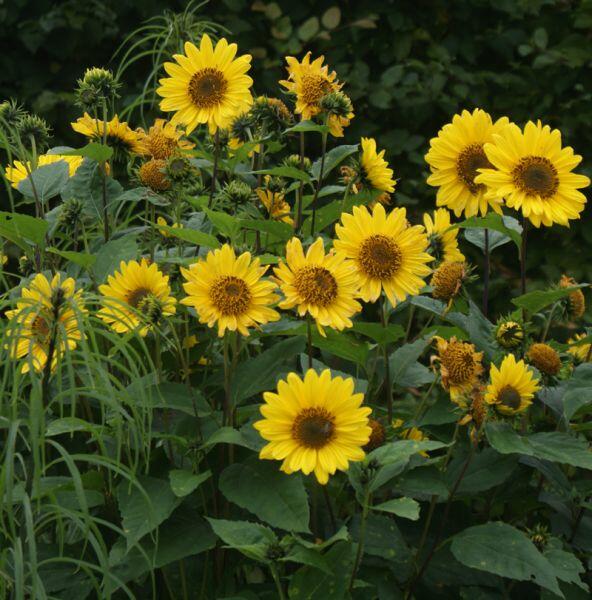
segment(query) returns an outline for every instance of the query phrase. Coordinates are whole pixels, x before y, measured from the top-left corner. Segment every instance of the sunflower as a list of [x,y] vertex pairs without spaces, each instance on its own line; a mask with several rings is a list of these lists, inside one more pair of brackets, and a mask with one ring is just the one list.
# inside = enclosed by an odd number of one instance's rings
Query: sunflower
[[257,195],[269,214],[270,218],[282,221],[289,224],[293,224],[293,220],[290,214],[290,205],[285,200],[285,196],[283,192],[275,192],[268,189],[258,188],[256,191]]
[[[395,431],[396,429],[396,434],[399,439],[407,440],[420,441],[424,441],[429,440],[429,437],[423,433],[420,429],[414,427],[404,428],[403,429],[404,421],[405,420],[397,418],[392,421],[392,426]],[[424,450],[418,453],[424,457],[428,457],[428,455]]]
[[335,226],[337,238],[334,243],[335,248],[354,260],[358,273],[361,298],[367,302],[377,301],[383,288],[392,305],[404,300],[409,295],[418,294],[425,284],[423,279],[431,272],[427,264],[434,259],[427,253],[428,241],[422,226],[408,226],[405,208],[396,208],[387,215],[382,204],[376,204],[371,212],[364,206],[353,208],[353,215],[348,213],[341,216],[341,224]]
[[342,86],[336,79],[336,72],[329,72],[328,64],[323,66],[324,56],[320,57],[311,62],[311,53],[307,52],[301,63],[295,57],[286,57],[288,75],[288,79],[279,82],[287,91],[296,95],[295,113],[300,114],[303,120],[309,120],[321,112],[320,102],[323,97],[331,93],[339,91]]
[[552,130],[548,125],[543,126],[540,121],[536,123],[529,121],[522,132],[514,123],[493,136],[493,140],[484,147],[488,160],[494,168],[483,168],[475,181],[486,186],[488,190],[486,196],[490,201],[499,202],[503,199],[510,208],[521,210],[524,217],[529,219],[535,227],[550,226],[557,223],[568,227],[569,219],[579,219],[587,198],[578,190],[590,186],[590,178],[571,172],[582,160],[581,156],[575,155],[571,147],[562,147],[560,130]]
[[427,180],[428,184],[437,187],[437,206],[447,206],[459,218],[463,213],[466,218],[479,214],[486,215],[489,204],[496,212],[501,213],[501,199],[485,197],[486,186],[475,181],[480,169],[491,166],[484,149],[484,144],[493,141],[494,134],[501,132],[510,122],[506,117],[499,118],[494,124],[490,115],[481,109],[476,109],[471,113],[466,110],[454,116],[452,122],[444,126],[439,132],[437,137],[430,140],[430,149],[425,158],[431,169],[431,174]]
[[258,257],[252,260],[250,252],[245,252],[237,258],[232,247],[226,244],[220,249],[210,251],[205,259],[191,265],[189,269],[184,268],[180,269],[187,282],[183,285],[188,296],[180,302],[192,307],[197,311],[200,321],[212,328],[217,321],[218,327],[218,334],[221,338],[227,329],[231,331],[238,331],[245,336],[249,335],[248,327],[279,320],[280,315],[269,306],[280,299],[275,293],[276,284],[262,279],[268,267],[261,267]]
[[67,350],[73,350],[82,337],[80,326],[80,314],[87,312],[84,307],[81,290],[76,291],[74,278],[62,279],[61,275],[56,273],[50,281],[44,274],[36,274],[27,288],[23,288],[15,309],[5,312],[9,322],[7,330],[8,347],[13,358],[20,359],[27,356],[27,361],[22,364],[21,372],[26,373],[32,368],[36,371],[44,371],[52,347],[51,370],[55,370],[59,360]]
[[531,404],[535,393],[540,389],[538,380],[522,360],[517,362],[513,354],[509,354],[504,358],[499,369],[495,365],[491,365],[490,378],[490,383],[487,388],[485,400],[488,404],[493,405],[498,412],[504,415],[514,415],[526,411]]
[[277,393],[264,392],[265,403],[260,408],[263,419],[255,422],[254,426],[268,443],[260,451],[260,459],[282,460],[281,470],[289,474],[299,470],[308,475],[313,471],[319,483],[325,485],[336,470],[347,471],[350,461],[362,461],[366,455],[362,447],[368,443],[372,431],[369,425],[370,407],[361,407],[364,397],[362,393],[354,393],[354,382],[352,378],[332,377],[328,368],[319,375],[310,368],[302,379],[293,372],[278,383]]
[[[83,161],[83,156],[65,156],[57,154],[44,154],[37,157],[37,168],[41,167],[61,161],[67,162],[70,177],[73,176]],[[11,184],[13,188],[18,189],[19,183],[28,177],[29,171],[33,170],[30,162],[24,163],[15,159],[13,163],[5,168],[5,177]]]
[[523,324],[507,318],[501,318],[498,322],[495,331],[495,338],[499,345],[504,348],[509,349],[515,348],[521,345],[524,339],[525,333]]
[[116,114],[111,121],[106,122],[102,120],[91,117],[88,113],[84,113],[84,116],[79,118],[76,122],[71,123],[72,128],[79,133],[94,141],[102,141],[105,136],[107,145],[113,148],[117,158],[122,158],[127,153],[131,153],[142,154],[143,150],[140,134],[136,131],[132,130],[126,122],[121,122]]
[[437,261],[448,262],[464,262],[465,258],[458,248],[458,239],[459,228],[451,226],[450,212],[445,208],[439,208],[434,211],[432,217],[429,213],[424,213],[423,220],[426,232],[430,244],[429,249],[430,253]]
[[434,360],[439,362],[441,379],[443,387],[450,392],[451,400],[462,405],[461,398],[471,392],[483,370],[482,364],[483,352],[476,352],[475,346],[471,343],[459,341],[453,336],[449,341],[437,336],[435,338],[438,355]]
[[127,262],[121,261],[119,270],[108,277],[108,283],[99,286],[99,291],[102,295],[103,308],[98,313],[99,317],[118,333],[125,333],[135,330],[142,337],[146,336],[149,331],[161,324],[164,318],[176,314],[176,300],[171,294],[171,289],[169,285],[169,277],[163,274],[155,263],[150,264],[146,259],[142,259],[140,263],[134,260]]
[[363,184],[367,183],[371,188],[385,192],[393,193],[395,188],[396,182],[393,178],[393,170],[389,168],[387,161],[384,158],[385,150],[377,151],[376,141],[371,138],[361,138],[361,153],[360,162],[362,170],[362,174]]
[[572,338],[568,339],[569,348],[567,350],[572,356],[580,362],[590,362],[592,355],[592,345],[589,343],[577,343],[589,337],[585,333],[576,334],[576,335]]
[[561,359],[557,351],[551,346],[545,343],[534,343],[529,348],[526,355],[528,362],[534,366],[540,371],[545,374],[553,376],[558,374],[562,366]]
[[[164,217],[160,216],[157,218],[156,225],[159,226],[168,226],[168,221]],[[165,228],[159,227],[158,231],[164,238],[168,238],[172,236]],[[184,229],[184,225],[181,223],[175,222],[170,226],[174,229]]]
[[142,154],[149,156],[155,159],[166,159],[172,157],[178,150],[190,150],[196,146],[187,140],[180,139],[183,134],[176,126],[164,119],[155,119],[153,124],[146,133],[141,129],[138,130],[139,141],[142,147]]
[[184,43],[185,55],[176,53],[173,57],[177,63],[168,62],[164,64],[164,69],[170,77],[161,79],[157,93],[163,98],[159,107],[164,111],[175,111],[170,123],[184,126],[188,135],[200,124],[207,124],[212,135],[219,129],[227,129],[234,118],[247,110],[252,103],[251,88],[253,81],[247,74],[251,65],[251,55],[243,55],[236,58],[237,44],[230,44],[223,38],[219,40],[214,48],[208,34],[203,34],[199,48],[189,42]]
[[325,253],[323,241],[320,237],[312,244],[305,255],[300,240],[294,236],[286,245],[286,260],[281,262],[274,271],[280,283],[285,299],[279,304],[280,308],[289,309],[296,306],[300,317],[308,313],[316,320],[322,334],[322,327],[326,326],[341,330],[352,325],[351,317],[361,310],[361,306],[355,299],[358,287],[355,265],[339,252]]
[[[568,294],[566,304],[567,312],[570,317],[576,319],[581,318],[585,312],[586,308],[586,304],[585,297],[581,289],[576,289]],[[578,284],[576,280],[564,274],[561,277],[559,283],[559,287],[564,289],[567,288],[577,286]]]
[[442,262],[438,268],[434,272],[430,281],[432,289],[432,297],[447,302],[451,302],[458,294],[462,288],[464,282],[467,280],[469,271],[466,264],[461,262]]
[[167,165],[166,160],[162,159],[151,158],[151,159],[141,164],[137,171],[137,176],[142,185],[149,188],[156,193],[166,191],[171,188],[171,182],[168,178],[165,171]]

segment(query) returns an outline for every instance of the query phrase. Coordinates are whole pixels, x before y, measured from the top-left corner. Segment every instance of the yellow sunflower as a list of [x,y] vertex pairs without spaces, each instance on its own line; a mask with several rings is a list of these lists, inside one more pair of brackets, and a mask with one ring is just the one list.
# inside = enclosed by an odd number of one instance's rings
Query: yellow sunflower
[[354,393],[354,382],[352,378],[332,377],[328,369],[319,374],[310,368],[302,380],[296,373],[290,373],[285,380],[279,380],[277,392],[264,392],[265,403],[260,408],[263,419],[254,423],[254,426],[268,443],[261,449],[259,457],[263,459],[283,461],[280,469],[289,474],[300,470],[306,475],[314,472],[318,482],[324,485],[337,470],[347,471],[350,461],[362,461],[366,455],[362,447],[368,443],[372,431],[369,425],[370,407],[361,407],[364,397],[362,393]]
[[504,415],[515,415],[526,411],[531,404],[534,395],[540,388],[538,380],[522,360],[517,362],[513,354],[509,354],[504,358],[499,369],[495,365],[491,365],[490,378],[490,383],[487,388],[485,400],[488,404],[493,405],[498,412]]
[[21,372],[26,373],[32,368],[36,371],[43,371],[49,358],[52,339],[55,335],[51,361],[51,371],[55,370],[58,362],[67,350],[73,350],[82,338],[80,323],[80,315],[86,312],[82,297],[82,290],[76,291],[74,278],[62,279],[61,275],[56,273],[50,281],[44,274],[36,274],[28,286],[23,288],[15,309],[5,312],[9,322],[7,329],[8,348],[12,357],[16,359],[28,357],[21,367]]
[[408,295],[416,295],[426,285],[423,278],[430,274],[430,269],[426,264],[434,259],[427,253],[428,241],[422,226],[408,226],[405,208],[396,208],[387,215],[382,204],[376,204],[371,212],[364,206],[353,208],[353,215],[348,213],[341,216],[341,224],[336,225],[336,238],[333,246],[355,262],[358,274],[361,298],[367,302],[376,302],[383,288],[392,305],[404,301]]
[[[584,294],[581,289],[577,289],[567,295],[567,312],[570,317],[576,319],[581,318],[585,312],[586,308],[586,303]],[[573,287],[578,285],[577,281],[573,278],[564,274],[560,277],[559,286],[561,288],[566,288]]]
[[486,215],[489,204],[496,212],[501,213],[501,199],[485,197],[486,186],[475,179],[480,168],[491,167],[483,145],[493,141],[493,136],[503,130],[510,123],[507,118],[503,117],[494,122],[489,114],[480,109],[476,109],[471,113],[466,110],[454,116],[452,122],[444,126],[439,132],[437,137],[430,140],[430,149],[425,158],[432,172],[427,180],[428,184],[437,187],[437,206],[446,206],[458,217],[464,214],[466,218],[479,214]]
[[168,62],[164,64],[164,69],[170,77],[161,79],[157,92],[163,99],[160,104],[161,110],[175,113],[171,119],[171,124],[184,126],[188,135],[200,124],[207,124],[212,135],[219,129],[227,129],[234,118],[246,111],[252,103],[251,88],[253,81],[247,74],[251,65],[251,55],[236,56],[237,44],[229,44],[225,38],[220,39],[214,48],[208,35],[204,34],[201,39],[199,48],[189,42],[184,43],[185,55],[176,53],[173,57],[177,63]]
[[[156,224],[159,226],[169,226],[167,221],[163,216],[158,216]],[[163,228],[159,228],[158,230],[161,235],[165,238],[171,237],[171,234],[167,230]],[[185,226],[181,223],[174,222],[171,226],[174,229],[183,229]]]
[[113,148],[117,154],[130,153],[142,154],[143,150],[140,134],[129,127],[128,123],[120,121],[117,115],[107,122],[92,117],[86,112],[83,117],[81,117],[75,122],[71,124],[73,130],[83,135],[91,140],[101,142],[106,134],[106,141],[107,145]]
[[580,333],[569,339],[567,342],[570,345],[567,351],[569,353],[580,362],[589,362],[592,356],[592,345],[589,343],[577,343],[588,337],[585,333]]
[[245,252],[237,258],[232,247],[226,244],[222,248],[209,252],[205,260],[201,260],[191,265],[189,269],[182,268],[181,271],[186,280],[184,288],[188,296],[180,302],[192,307],[197,311],[200,321],[212,327],[217,323],[219,337],[223,336],[226,330],[237,331],[245,336],[249,335],[248,327],[278,320],[281,316],[269,306],[278,301],[279,297],[274,293],[277,287],[275,283],[262,279],[268,267],[261,267],[258,258],[251,260],[251,253]]
[[[392,422],[392,426],[395,431],[398,438],[403,440],[424,441],[429,440],[429,437],[423,433],[420,429],[413,427],[407,428],[403,428],[404,423],[403,419],[395,418]],[[425,458],[429,457],[428,452],[422,451],[418,453]]]
[[423,220],[426,232],[430,245],[429,250],[431,255],[439,262],[465,262],[465,257],[460,251],[458,247],[458,237],[459,229],[452,227],[451,223],[450,212],[444,208],[438,208],[433,213],[433,218],[429,213],[424,213]]
[[462,404],[461,398],[471,392],[483,371],[482,362],[484,352],[476,352],[475,346],[471,343],[459,341],[453,336],[449,341],[436,335],[436,347],[439,355],[433,359],[439,363],[442,386],[449,391],[452,401]]
[[[37,157],[37,168],[41,167],[61,161],[67,162],[70,177],[74,175],[78,168],[83,162],[83,156],[66,156],[55,154],[45,154]],[[13,163],[5,168],[5,177],[11,184],[13,188],[18,189],[19,183],[28,177],[28,171],[32,171],[32,166],[30,162],[24,163],[15,159]]]
[[590,178],[571,172],[581,162],[582,157],[573,153],[572,147],[562,147],[560,131],[543,125],[540,121],[536,123],[529,121],[522,132],[514,123],[493,136],[493,140],[484,147],[487,158],[494,168],[483,168],[475,181],[488,187],[486,197],[494,202],[501,202],[503,198],[509,207],[520,211],[535,227],[550,226],[555,223],[568,226],[570,219],[579,219],[587,198],[578,190],[590,186]]
[[362,184],[368,184],[371,188],[385,192],[393,193],[395,188],[396,182],[393,178],[393,170],[389,167],[387,162],[384,158],[385,150],[377,151],[376,141],[371,138],[361,138],[361,153],[360,162],[362,169]]
[[[307,52],[301,63],[295,57],[286,57],[288,75],[288,79],[279,82],[287,91],[296,95],[295,113],[300,114],[303,120],[310,120],[322,110],[319,104],[324,95],[341,90],[342,85],[336,79],[336,72],[329,72],[328,64],[323,66],[324,57],[321,56],[311,62],[311,53]],[[336,123],[331,124],[334,128]]]
[[108,283],[99,286],[103,308],[98,312],[99,317],[118,333],[126,333],[134,330],[142,337],[146,336],[149,331],[161,324],[164,318],[176,314],[176,300],[171,294],[171,289],[169,285],[169,277],[163,274],[155,263],[150,264],[145,258],[138,262],[134,260],[127,262],[121,261],[119,270],[108,277]]
[[146,133],[141,129],[137,130],[140,143],[142,147],[142,154],[149,156],[156,159],[166,159],[172,156],[179,150],[190,150],[196,146],[187,140],[181,139],[183,132],[174,125],[164,119],[155,119],[153,124]]
[[280,308],[289,309],[296,306],[300,317],[308,313],[316,320],[322,334],[322,327],[326,326],[341,330],[352,326],[351,317],[361,310],[361,305],[355,299],[358,288],[358,283],[355,265],[341,253],[332,252],[325,254],[323,240],[319,237],[310,247],[305,256],[300,240],[294,236],[286,245],[286,261],[282,260],[274,272],[280,283],[285,299],[279,304]]
[[293,224],[293,220],[290,214],[290,205],[285,200],[285,196],[283,192],[275,192],[268,189],[258,188],[256,191],[258,197],[268,212],[270,217],[275,220],[279,220],[289,224]]

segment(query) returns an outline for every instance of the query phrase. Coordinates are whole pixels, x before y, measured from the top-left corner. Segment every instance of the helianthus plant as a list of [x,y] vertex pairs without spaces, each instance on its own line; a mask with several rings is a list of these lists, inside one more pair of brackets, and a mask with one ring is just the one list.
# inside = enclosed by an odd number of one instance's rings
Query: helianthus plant
[[523,248],[524,233],[510,211],[519,210],[538,227],[583,218],[585,176],[572,172],[580,160],[554,130],[531,121],[522,130],[507,117],[463,110],[433,138],[426,159],[431,171],[425,185],[439,188],[432,206],[400,206],[393,150],[376,139],[348,140],[350,120],[365,120],[346,95],[347,83],[322,56],[286,57],[287,74],[267,96],[252,96],[251,54],[211,30],[178,42],[159,62],[159,104],[142,124],[133,121],[135,100],[118,94],[122,81],[104,69],[90,68],[77,84],[77,148],[50,145],[51,127],[31,114],[10,133],[3,172],[15,209],[0,215],[2,284],[1,475],[2,593],[7,597],[193,597],[346,598],[495,596],[587,593],[584,565],[589,561],[589,437],[591,339],[586,309],[587,287],[568,271],[547,289],[518,292],[516,263],[497,264],[507,283],[495,300],[506,312],[489,316],[473,298],[486,287],[485,269],[469,244],[490,252],[507,243]]

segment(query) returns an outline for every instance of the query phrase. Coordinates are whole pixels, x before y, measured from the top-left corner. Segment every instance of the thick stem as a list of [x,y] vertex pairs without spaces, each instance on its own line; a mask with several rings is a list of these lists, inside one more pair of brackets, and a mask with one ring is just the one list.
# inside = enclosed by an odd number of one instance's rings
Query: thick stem
[[482,311],[485,317],[488,317],[488,302],[489,294],[490,272],[490,257],[489,236],[489,232],[487,228],[484,231],[484,285],[482,305]]
[[333,534],[337,529],[336,521],[333,509],[326,485],[321,485],[325,502],[331,523]]
[[276,564],[271,564],[270,569],[276,588],[278,595],[278,600],[286,600],[286,596],[279,576]]
[[[385,402],[387,409],[387,414],[388,422],[392,424],[393,416],[393,399],[389,357],[388,346],[386,341],[382,343],[383,351],[385,374],[384,386],[385,394]],[[388,326],[387,305],[387,300],[386,295],[383,295],[382,300],[381,315],[382,325],[385,331],[385,339],[386,337],[386,330]]]
[[527,241],[528,220],[524,216],[522,220],[522,224],[523,230],[522,229],[521,250],[520,255],[521,273],[521,295],[524,295],[526,292],[526,263]]
[[214,141],[214,153],[213,162],[212,177],[209,197],[208,204],[208,208],[212,207],[216,184],[217,173],[219,154],[219,130],[216,130]]
[[350,594],[353,588],[353,585],[363,557],[367,520],[370,502],[370,493],[368,489],[366,489],[363,502],[358,544],[357,550],[353,566],[349,584],[349,588]]
[[323,132],[322,137],[322,148],[321,161],[319,173],[319,177],[315,189],[313,198],[311,203],[312,211],[311,226],[311,230],[310,235],[314,237],[315,228],[317,201],[318,196],[322,183],[324,175],[325,158],[326,154],[327,138],[328,136],[326,132]]
[[230,344],[229,337],[231,334],[228,330],[225,334],[223,344],[224,372],[224,393],[223,416],[223,425],[230,425],[232,420],[231,417],[232,413],[231,402],[231,391],[230,387],[231,373],[231,368],[229,348]]
[[555,303],[551,308],[549,313],[541,339],[541,342],[545,342],[546,339],[552,322],[552,318],[555,311],[559,303]]

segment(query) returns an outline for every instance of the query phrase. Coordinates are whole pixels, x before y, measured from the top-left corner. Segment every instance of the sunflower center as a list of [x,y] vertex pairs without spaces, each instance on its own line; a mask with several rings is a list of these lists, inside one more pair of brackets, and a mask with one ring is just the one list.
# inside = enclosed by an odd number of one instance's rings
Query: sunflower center
[[199,108],[211,108],[221,103],[226,93],[228,87],[228,83],[223,73],[218,69],[210,67],[206,67],[196,72],[192,77],[189,83],[188,89],[189,95],[194,104]]
[[150,153],[154,158],[163,159],[170,157],[174,152],[177,145],[176,140],[161,133],[152,133],[150,135],[148,144]]
[[330,442],[335,433],[334,416],[325,409],[317,407],[313,407],[302,410],[297,416],[292,426],[292,437],[306,447],[317,449],[321,448]]
[[141,287],[130,292],[127,298],[128,304],[137,309],[140,309],[140,305],[147,296],[151,295],[151,290]]
[[484,184],[475,184],[474,179],[479,174],[478,169],[483,168],[491,168],[492,166],[487,158],[482,145],[475,143],[468,146],[458,155],[456,167],[458,177],[465,185],[474,196],[484,189]]
[[448,372],[448,376],[450,381],[455,384],[461,384],[470,380],[474,373],[475,362],[472,349],[463,343],[450,343],[448,347],[441,358],[441,362],[446,368]]
[[315,266],[305,266],[298,270],[295,276],[294,283],[298,293],[307,303],[324,307],[334,301],[337,296],[338,290],[336,279],[329,270],[323,267]]
[[37,315],[32,322],[31,326],[31,330],[35,338],[41,345],[46,343],[50,333],[50,326],[46,318],[41,315]]
[[248,309],[251,303],[252,296],[249,288],[246,282],[239,278],[232,276],[221,276],[212,285],[210,291],[210,297],[217,310],[224,316],[236,316],[244,314]]
[[147,293],[138,303],[136,308],[140,311],[147,322],[154,324],[158,323],[161,319],[163,315],[163,309],[161,301],[151,293]]
[[301,94],[302,98],[306,104],[317,104],[321,99],[324,96],[332,91],[332,87],[330,82],[322,76],[318,75],[304,75],[301,80]]
[[559,180],[557,170],[551,161],[545,157],[535,156],[522,157],[512,172],[515,185],[521,190],[528,195],[537,195],[543,198],[550,198],[555,194],[559,185]]
[[513,410],[517,410],[520,406],[521,402],[521,397],[519,392],[514,388],[512,386],[506,385],[499,391],[498,395],[498,399],[500,403],[504,406]]
[[363,271],[371,277],[381,279],[386,279],[390,277],[399,270],[402,264],[402,253],[400,247],[390,238],[384,235],[378,234],[370,236],[363,241],[359,252],[358,261]]

